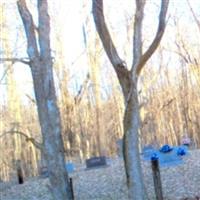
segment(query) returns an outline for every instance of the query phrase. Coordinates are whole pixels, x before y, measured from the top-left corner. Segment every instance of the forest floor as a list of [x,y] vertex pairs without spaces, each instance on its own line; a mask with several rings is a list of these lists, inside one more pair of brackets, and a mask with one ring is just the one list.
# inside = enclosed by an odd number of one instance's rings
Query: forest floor
[[[86,170],[84,165],[77,165],[76,171],[70,174],[73,179],[74,191],[76,200],[127,200],[127,191],[122,158],[117,158],[115,159],[109,160],[108,166],[102,168]],[[197,199],[196,196],[200,196],[200,150],[191,150],[187,156],[184,156],[184,163],[180,165],[168,167],[161,167],[161,173],[163,192],[165,200],[176,200]],[[48,178],[43,178],[35,177],[27,180],[21,185],[9,183],[0,183],[0,200],[52,200],[51,193],[49,187],[49,182]],[[154,192],[152,174],[150,163],[147,161],[143,161],[143,170],[146,187],[150,200],[155,200]]]

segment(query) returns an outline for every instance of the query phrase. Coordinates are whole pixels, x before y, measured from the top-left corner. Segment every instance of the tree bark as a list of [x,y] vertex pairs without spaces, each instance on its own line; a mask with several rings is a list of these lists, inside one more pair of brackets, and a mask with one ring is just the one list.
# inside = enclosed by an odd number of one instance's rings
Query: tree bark
[[61,133],[61,122],[59,110],[57,105],[57,101],[54,83],[53,72],[53,65],[51,56],[50,41],[50,21],[49,16],[47,11],[48,7],[47,0],[38,0],[38,15],[39,19],[38,36],[38,43],[35,34],[35,27],[33,21],[32,16],[26,5],[26,0],[19,0],[17,3],[19,12],[22,19],[26,34],[27,40],[27,53],[29,57],[31,70],[33,81],[34,88],[37,107],[43,140],[43,144],[44,146],[43,151],[47,164],[51,186],[52,193],[55,200],[71,200],[72,198],[68,176],[67,172],[65,169],[64,151],[64,147],[62,138]]
[[122,90],[125,102],[124,129],[124,138],[123,143],[124,161],[127,180],[128,191],[129,199],[136,200],[146,200],[147,198],[144,185],[143,178],[140,161],[139,146],[139,131],[140,125],[139,106],[138,99],[137,86],[138,78],[142,69],[148,60],[155,51],[159,44],[163,35],[165,28],[165,21],[169,0],[165,0],[161,1],[161,8],[159,16],[159,22],[157,32],[152,42],[146,52],[142,53],[142,26],[145,0],[135,0],[136,4],[136,10],[134,24],[133,47],[133,61],[132,66],[130,71],[128,70],[125,62],[120,58],[113,42],[105,21],[103,9],[103,0],[93,0],[93,16],[97,31],[101,40],[106,53],[110,61],[113,66],[119,80]]
[[[60,114],[57,106],[55,92],[51,63],[44,61],[45,62],[34,63],[31,67],[35,93],[41,130],[43,137],[44,150],[44,155],[47,162],[47,166],[50,176],[49,176],[51,184],[54,197],[56,199],[64,200],[65,199],[70,199],[70,190],[67,173],[65,169],[64,151],[63,142],[61,135],[61,131]],[[35,70],[42,65],[42,72]]]
[[139,105],[138,99],[137,84],[137,78],[134,78],[136,79],[132,82],[131,93],[127,102],[126,108],[124,116],[124,129],[123,148],[124,160],[126,176],[127,177],[128,195],[129,199],[140,200],[146,200],[147,196],[145,186],[143,180],[143,175],[141,167],[140,159],[139,146],[139,130],[140,126]]

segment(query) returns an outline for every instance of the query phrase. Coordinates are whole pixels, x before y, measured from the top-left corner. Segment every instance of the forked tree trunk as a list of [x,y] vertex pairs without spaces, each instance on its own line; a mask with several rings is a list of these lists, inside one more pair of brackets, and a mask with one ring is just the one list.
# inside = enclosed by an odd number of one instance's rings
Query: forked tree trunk
[[71,200],[72,198],[68,176],[65,168],[64,151],[64,147],[62,138],[61,133],[61,122],[59,110],[57,104],[56,94],[55,90],[53,74],[53,66],[51,54],[50,43],[50,20],[48,12],[48,0],[37,0],[38,12],[38,36],[36,36],[35,31],[35,27],[32,16],[27,6],[25,0],[19,0],[17,3],[19,12],[23,22],[24,28],[26,33],[27,43],[27,53],[30,59],[30,65],[32,74],[34,89],[36,100],[39,118],[40,125],[43,138],[43,154],[47,162],[47,166],[51,185],[51,189],[53,196],[54,200]]
[[133,61],[132,66],[130,71],[128,70],[125,62],[120,58],[118,53],[113,42],[107,26],[105,21],[103,9],[103,0],[93,0],[93,15],[96,28],[102,42],[105,51],[110,61],[113,66],[116,73],[122,89],[126,107],[124,119],[124,161],[126,173],[129,199],[134,200],[147,200],[146,196],[141,167],[140,161],[139,148],[139,134],[138,134],[140,125],[139,118],[139,107],[137,89],[137,84],[138,78],[142,69],[148,60],[155,51],[159,44],[163,35],[165,28],[165,21],[169,0],[165,0],[161,1],[161,8],[159,18],[159,22],[157,32],[152,42],[146,52],[142,53],[142,26],[144,11],[145,0],[135,0],[136,6],[136,10],[134,22],[133,49]]

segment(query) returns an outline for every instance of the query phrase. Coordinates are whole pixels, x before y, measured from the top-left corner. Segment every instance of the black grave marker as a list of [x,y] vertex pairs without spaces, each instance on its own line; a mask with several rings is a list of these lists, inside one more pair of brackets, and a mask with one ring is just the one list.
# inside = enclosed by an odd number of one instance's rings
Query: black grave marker
[[159,165],[158,156],[156,159],[155,155],[153,158],[152,156],[151,163],[153,175],[154,186],[156,198],[156,200],[163,200],[162,186],[160,172]]
[[24,182],[24,174],[23,173],[21,160],[17,160],[16,164],[17,170],[18,182],[19,184],[23,184]]
[[91,158],[86,160],[86,165],[87,169],[98,167],[106,166],[107,165],[106,161],[106,157],[105,156],[102,156],[98,157],[93,157]]

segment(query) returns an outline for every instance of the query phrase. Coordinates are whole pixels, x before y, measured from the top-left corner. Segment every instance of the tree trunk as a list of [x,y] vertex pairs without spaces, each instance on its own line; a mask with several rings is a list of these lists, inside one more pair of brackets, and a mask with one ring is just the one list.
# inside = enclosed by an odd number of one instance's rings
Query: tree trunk
[[134,200],[146,200],[147,198],[146,192],[143,180],[143,176],[140,162],[139,145],[139,130],[140,126],[139,105],[138,101],[137,84],[137,80],[134,80],[131,87],[130,96],[125,99],[127,103],[124,118],[124,132],[123,145],[124,161],[126,172],[127,179],[128,193],[129,199]]
[[[35,93],[37,105],[40,124],[43,137],[44,151],[44,155],[47,162],[47,167],[49,172],[49,176],[51,184],[51,189],[55,200],[61,200],[72,199],[71,194],[68,177],[67,173],[65,169],[64,150],[63,141],[61,135],[61,123],[59,110],[57,106],[52,69],[52,63],[48,59],[43,61],[38,61],[34,63],[31,67]],[[40,70],[37,69],[42,69],[42,74]]]
[[31,68],[32,75],[35,95],[37,106],[39,118],[40,125],[43,138],[43,143],[44,147],[42,152],[47,162],[47,166],[51,185],[51,189],[53,196],[55,200],[71,200],[72,198],[67,172],[65,169],[64,151],[64,147],[62,138],[61,133],[61,122],[59,110],[57,104],[56,93],[54,84],[53,71],[53,64],[51,55],[50,36],[50,18],[48,12],[48,0],[37,0],[38,12],[38,34],[36,37],[35,31],[35,27],[32,16],[26,4],[26,0],[18,0],[17,3],[20,16],[21,16],[25,31],[27,40],[27,53],[30,60],[29,64]]

